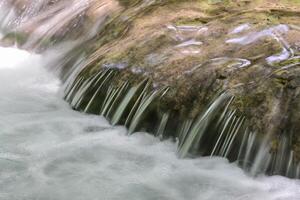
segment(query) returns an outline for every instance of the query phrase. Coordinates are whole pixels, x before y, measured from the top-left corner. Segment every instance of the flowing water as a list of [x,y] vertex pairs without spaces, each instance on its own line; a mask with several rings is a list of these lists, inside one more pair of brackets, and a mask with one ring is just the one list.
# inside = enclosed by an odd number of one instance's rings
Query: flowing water
[[[300,200],[300,181],[278,176],[269,177],[261,175],[254,178],[245,172],[235,163],[230,163],[225,158],[217,157],[205,157],[193,159],[178,159],[176,145],[171,141],[162,141],[146,133],[138,133],[128,136],[126,128],[119,126],[112,126],[102,117],[98,115],[89,115],[77,112],[71,109],[70,105],[63,100],[62,90],[63,86],[58,77],[48,68],[59,61],[63,63],[62,57],[72,47],[72,43],[61,48],[52,49],[41,54],[36,54],[13,47],[8,48],[0,47],[0,200],[97,200],[119,200],[123,199],[138,200],[197,200]],[[12,26],[10,19],[16,19],[13,12],[2,16],[2,28]],[[120,116],[116,115],[113,120],[117,121]],[[30,16],[30,8],[26,16]]]
[[230,199],[239,200],[300,200],[300,182],[279,176],[250,178],[237,165],[219,157],[190,159],[177,159],[176,154],[176,145],[170,141],[161,142],[156,138],[145,133],[137,133],[127,137],[125,127],[111,126],[102,116],[88,115],[73,111],[68,104],[63,101],[59,92],[61,85],[58,79],[45,69],[46,61],[54,57],[47,54],[43,55],[38,55],[13,48],[0,48],[0,184],[0,199],[7,200],[50,200],[83,199],[87,200],[98,199],[130,199],[134,200],[151,199],[168,199],[173,200],[177,199],[222,200]]

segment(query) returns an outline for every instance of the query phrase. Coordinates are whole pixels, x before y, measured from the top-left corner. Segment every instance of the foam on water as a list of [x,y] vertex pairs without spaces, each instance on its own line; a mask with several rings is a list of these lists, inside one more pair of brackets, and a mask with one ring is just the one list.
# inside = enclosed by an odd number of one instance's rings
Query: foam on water
[[134,200],[183,200],[187,199],[208,200],[261,200],[300,200],[300,182],[282,177],[265,177],[251,178],[235,165],[222,158],[177,159],[176,154],[176,146],[170,141],[161,142],[157,139],[145,133],[137,133],[130,136],[126,136],[126,130],[122,127],[111,127],[103,117],[83,114],[74,111],[57,95],[60,84],[55,77],[45,70],[44,65],[46,59],[44,55],[36,55],[20,50],[8,48],[0,48],[0,200],[64,200],[68,199],[77,200],[92,200],[96,199],[119,200],[127,199]]

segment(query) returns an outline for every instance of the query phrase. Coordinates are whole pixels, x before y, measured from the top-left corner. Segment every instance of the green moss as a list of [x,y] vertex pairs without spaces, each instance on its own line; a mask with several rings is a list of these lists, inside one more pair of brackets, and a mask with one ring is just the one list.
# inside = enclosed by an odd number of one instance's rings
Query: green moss
[[280,62],[273,65],[276,67],[285,67],[289,66],[300,65],[300,58],[298,57],[294,57],[296,58],[291,58]]
[[266,18],[267,22],[267,24],[275,25],[276,24],[280,24],[280,15],[275,13],[273,13],[269,14]]
[[125,7],[128,7],[133,6],[139,3],[140,2],[142,1],[140,0],[118,0],[118,1],[120,4],[121,5]]
[[274,81],[275,85],[279,87],[286,86],[287,85],[289,81],[283,78],[275,78]]
[[240,95],[236,96],[236,98],[234,102],[234,106],[240,110],[240,111],[244,113],[246,110],[247,109],[257,108],[258,107],[265,101],[266,97],[266,93],[258,92],[255,93],[246,95]]
[[173,23],[178,26],[183,25],[199,25],[207,23],[210,20],[207,18],[179,18]]
[[5,41],[13,43],[18,43],[16,44],[22,45],[27,41],[28,35],[24,33],[16,32],[10,32],[9,34],[8,32],[2,40]]

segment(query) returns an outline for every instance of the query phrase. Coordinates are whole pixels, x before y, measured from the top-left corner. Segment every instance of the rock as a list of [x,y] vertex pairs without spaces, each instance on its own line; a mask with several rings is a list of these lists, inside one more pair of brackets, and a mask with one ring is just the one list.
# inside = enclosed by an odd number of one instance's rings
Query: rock
[[103,68],[119,68],[120,74],[113,84],[117,85],[128,80],[133,83],[140,81],[143,77],[151,79],[153,83],[153,88],[159,88],[170,85],[170,90],[161,103],[161,109],[178,113],[178,118],[193,118],[206,106],[217,93],[224,90],[229,91],[236,96],[233,106],[241,114],[245,115],[250,129],[261,135],[273,135],[276,139],[278,135],[287,134],[291,139],[292,147],[298,160],[300,159],[300,106],[299,102],[300,50],[300,11],[298,3],[290,3],[286,1],[229,1],[223,2],[213,1],[177,1],[173,0],[165,1],[119,1],[125,10],[108,23],[90,48],[91,54],[88,59],[86,69],[86,74],[93,74]]

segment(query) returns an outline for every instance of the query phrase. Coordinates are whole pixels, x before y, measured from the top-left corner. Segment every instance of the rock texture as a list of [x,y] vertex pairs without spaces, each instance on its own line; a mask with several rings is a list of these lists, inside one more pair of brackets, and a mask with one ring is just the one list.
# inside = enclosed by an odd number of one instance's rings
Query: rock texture
[[281,135],[286,135],[290,138],[289,144],[295,153],[297,159],[300,159],[300,56],[300,1],[179,1],[171,0],[167,1],[149,0],[140,1],[120,0],[123,11],[110,20],[97,36],[89,50],[90,55],[86,65],[86,74],[93,74],[103,68],[113,68],[121,71],[117,78],[113,80],[116,85],[128,80],[134,84],[146,77],[152,80],[154,89],[170,85],[170,90],[161,102],[160,110],[171,110],[180,118],[193,118],[205,107],[218,92],[226,90],[233,94],[236,98],[233,105],[239,113],[245,115],[250,129],[261,135],[272,135],[274,141],[273,150],[277,148]]

